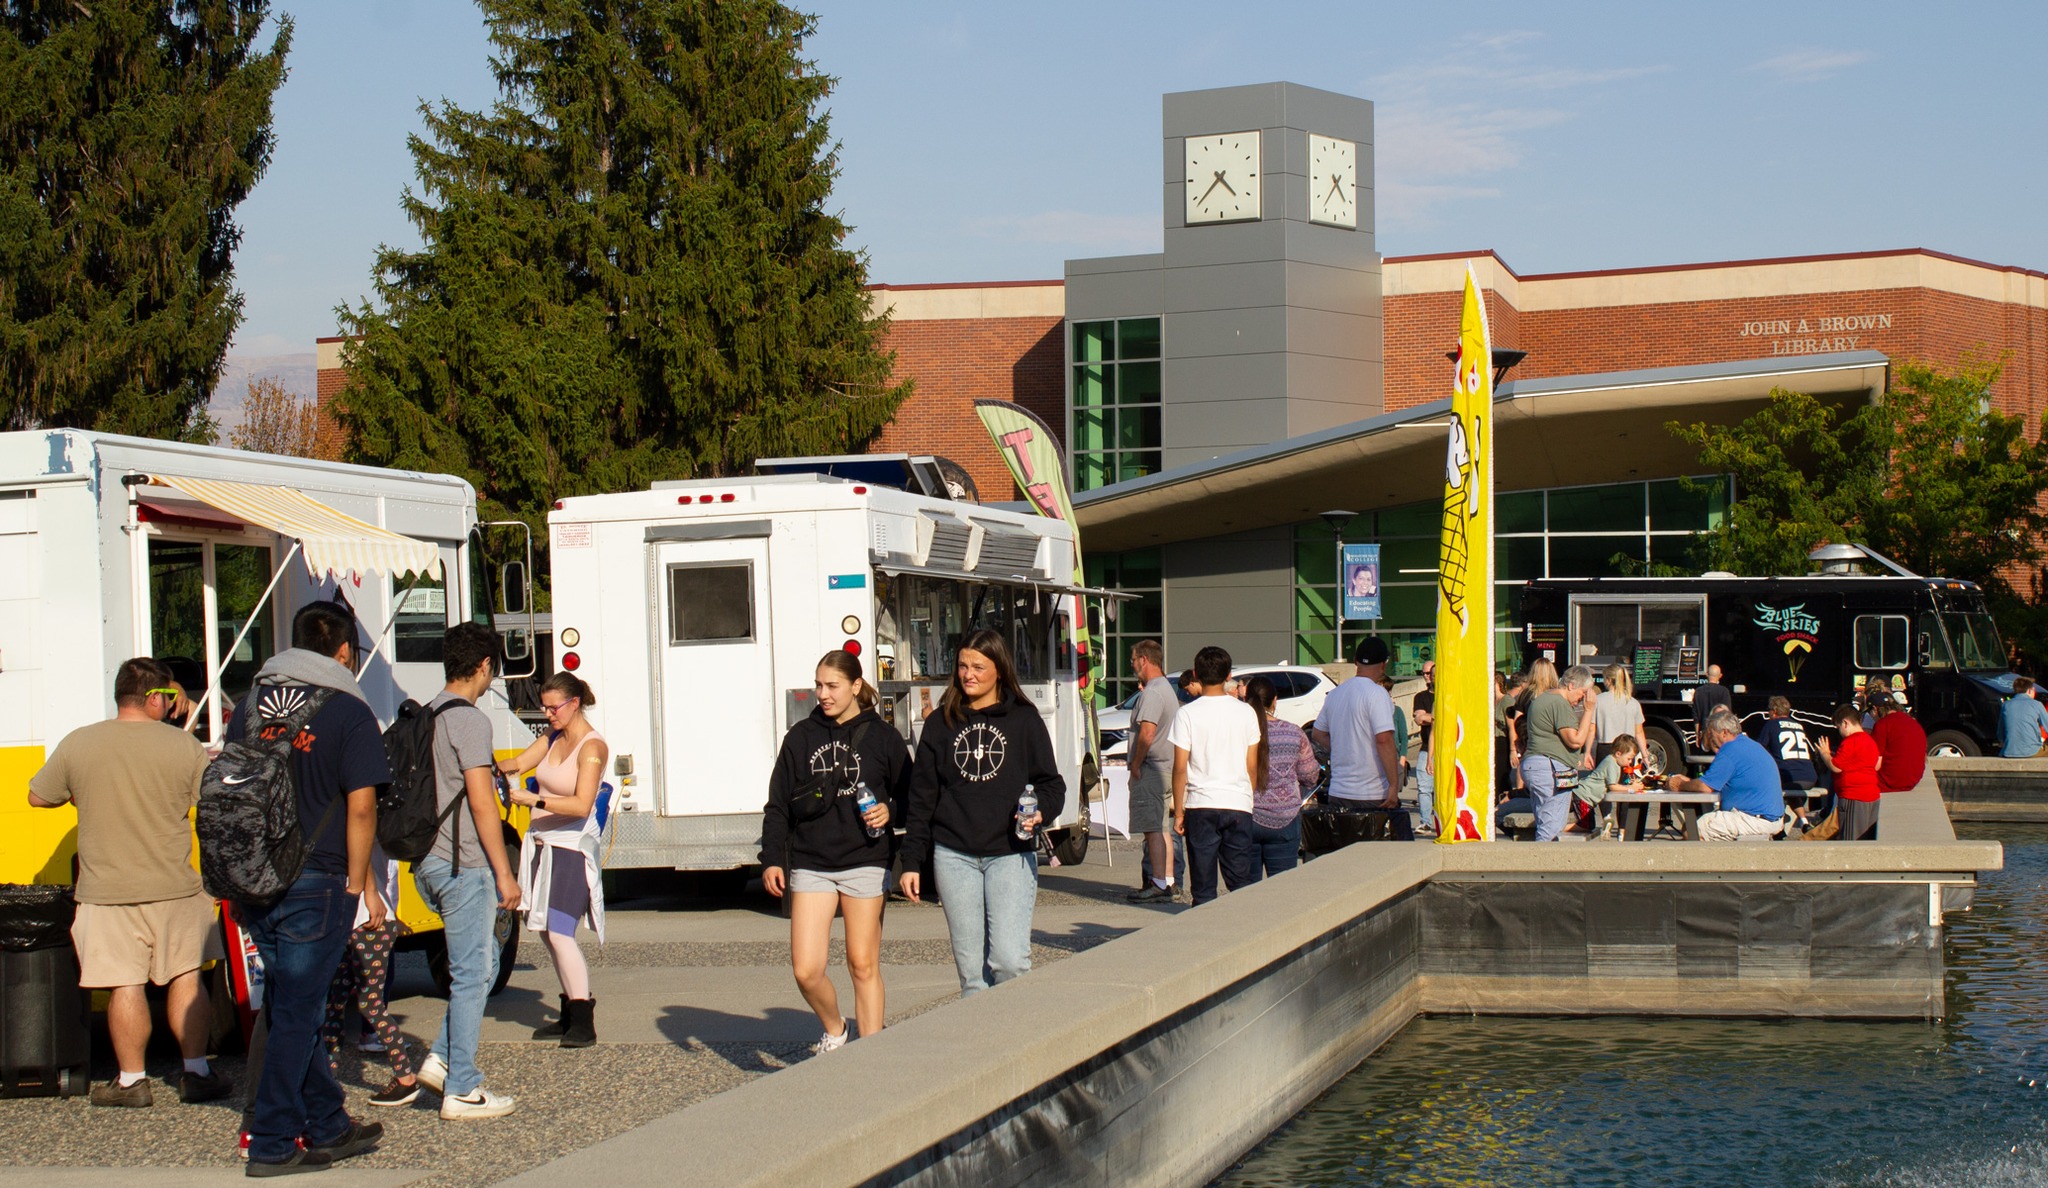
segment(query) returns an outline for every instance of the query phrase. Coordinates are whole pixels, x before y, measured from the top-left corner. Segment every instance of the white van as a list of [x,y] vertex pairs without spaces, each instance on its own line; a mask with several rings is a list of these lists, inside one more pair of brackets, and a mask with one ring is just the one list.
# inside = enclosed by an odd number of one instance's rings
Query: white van
[[554,663],[587,679],[600,701],[596,718],[610,745],[621,800],[604,862],[610,868],[736,869],[755,865],[770,770],[789,724],[811,712],[817,659],[834,647],[856,652],[881,697],[881,712],[912,744],[951,678],[956,645],[973,628],[994,627],[1010,641],[1022,686],[1047,722],[1070,793],[1047,835],[1061,861],[1079,862],[1088,840],[1086,788],[1098,767],[1089,749],[1088,706],[1080,693],[1073,625],[1082,591],[1073,586],[1073,534],[1064,522],[812,472],[657,483],[648,491],[565,498],[550,515]]

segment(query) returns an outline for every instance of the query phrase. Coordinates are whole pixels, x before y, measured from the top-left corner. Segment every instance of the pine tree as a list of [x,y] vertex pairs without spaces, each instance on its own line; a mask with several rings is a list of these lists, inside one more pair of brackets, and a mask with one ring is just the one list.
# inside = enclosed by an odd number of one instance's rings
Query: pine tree
[[420,187],[404,204],[424,243],[419,251],[381,250],[376,271],[377,304],[343,312],[351,383],[338,403],[357,460],[462,474],[476,484],[490,510],[521,515],[539,527],[552,500],[571,494],[643,488],[650,480],[743,472],[757,456],[843,452],[877,433],[906,394],[879,342],[885,324],[870,315],[863,256],[840,246],[848,227],[824,208],[837,167],[822,105],[833,83],[799,55],[813,20],[767,0],[483,0],[502,100],[486,112],[445,104],[423,108],[429,136],[411,141]]
[[241,234],[231,217],[268,165],[273,147],[272,98],[284,75],[292,22],[280,17],[268,51],[255,48],[269,0],[0,0],[0,428],[75,427],[202,441],[213,435],[205,410],[243,306],[233,286],[232,255]]

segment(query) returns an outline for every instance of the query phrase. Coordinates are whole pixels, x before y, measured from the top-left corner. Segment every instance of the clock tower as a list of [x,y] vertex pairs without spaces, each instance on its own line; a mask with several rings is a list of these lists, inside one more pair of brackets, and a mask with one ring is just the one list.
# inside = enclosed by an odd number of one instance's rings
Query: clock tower
[[1164,250],[1161,254],[1067,261],[1068,326],[1148,316],[1159,318],[1158,459],[1166,469],[1362,419],[1383,412],[1380,268],[1373,223],[1372,106],[1368,101],[1289,83],[1272,83],[1164,95],[1162,129]]

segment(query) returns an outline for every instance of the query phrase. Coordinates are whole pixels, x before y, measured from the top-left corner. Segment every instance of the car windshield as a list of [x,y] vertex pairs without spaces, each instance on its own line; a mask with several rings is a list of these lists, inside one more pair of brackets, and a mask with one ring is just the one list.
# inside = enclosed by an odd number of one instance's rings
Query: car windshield
[[1949,612],[1943,614],[1942,618],[1953,646],[1957,666],[1964,670],[2003,670],[2006,666],[2006,654],[1995,625],[1988,612]]
[[1120,703],[1117,708],[1128,711],[1134,709],[1139,700],[1142,695],[1142,689],[1133,693]]

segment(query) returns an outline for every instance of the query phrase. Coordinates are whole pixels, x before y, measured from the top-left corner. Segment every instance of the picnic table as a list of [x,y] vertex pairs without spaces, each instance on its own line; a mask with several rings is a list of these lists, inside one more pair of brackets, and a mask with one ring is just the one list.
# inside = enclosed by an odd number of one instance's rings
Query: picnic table
[[1676,815],[1686,840],[1699,840],[1697,821],[1700,812],[1718,807],[1720,797],[1713,793],[1672,792],[1659,790],[1636,793],[1610,792],[1602,803],[1608,812],[1619,815],[1621,840],[1644,840],[1645,827],[1651,806],[1666,807]]

